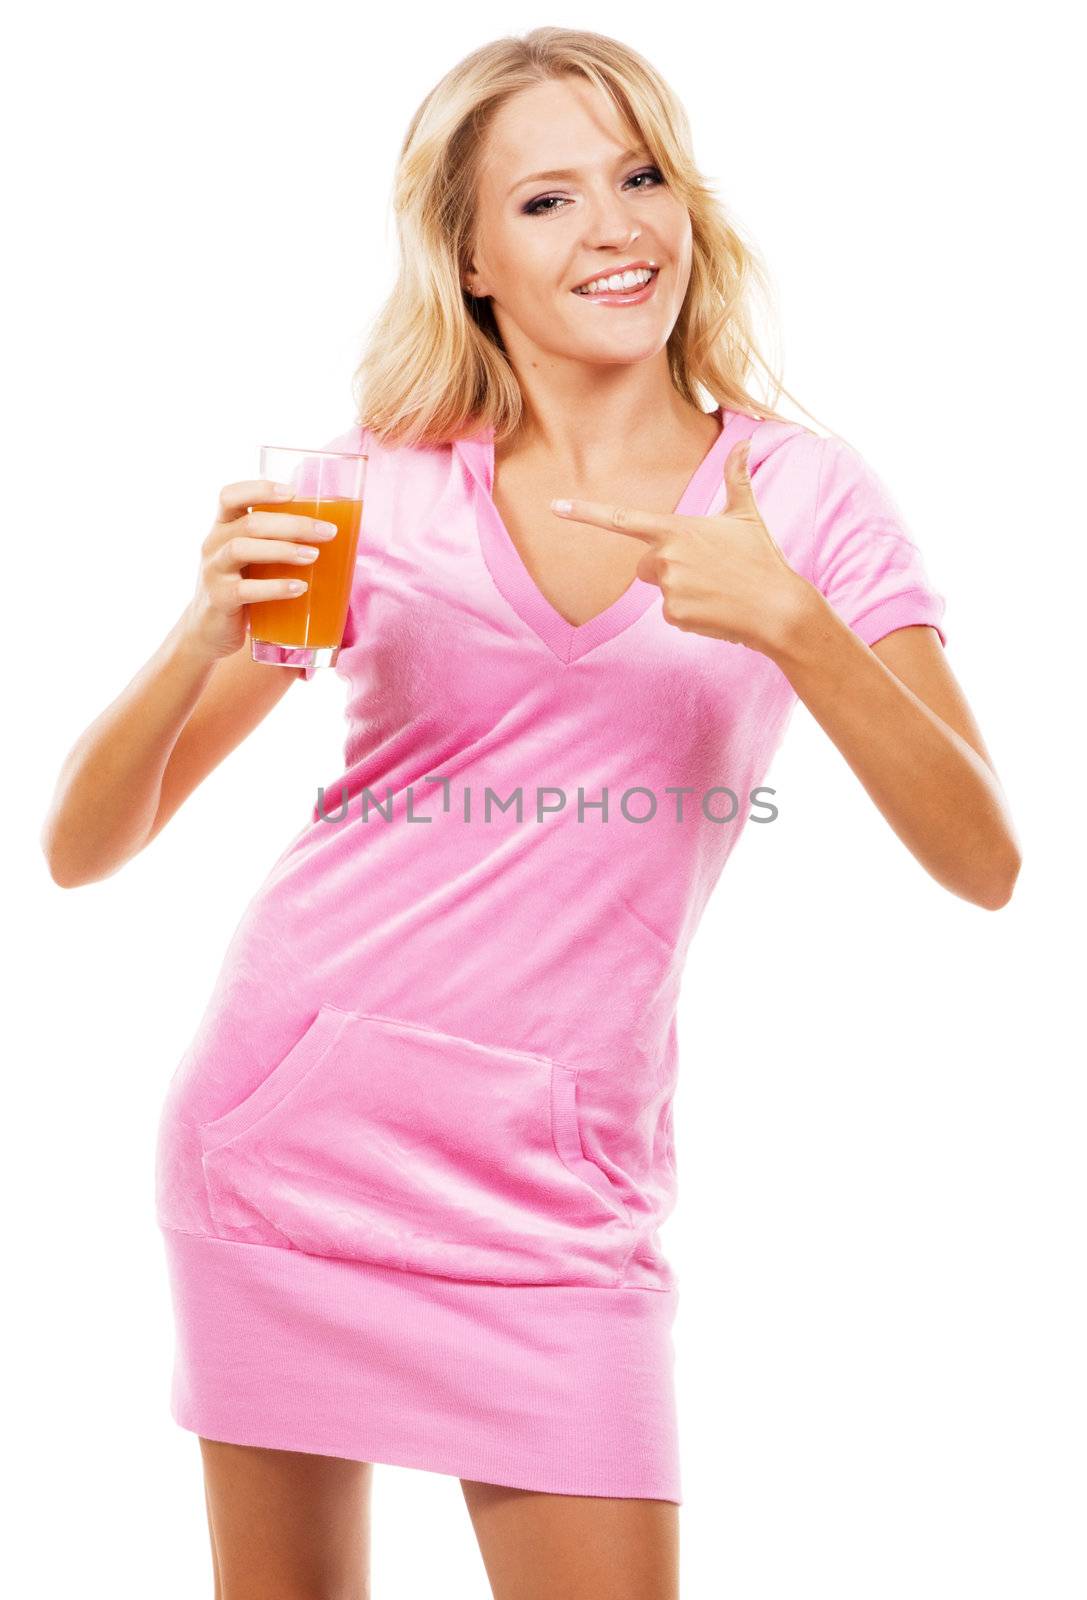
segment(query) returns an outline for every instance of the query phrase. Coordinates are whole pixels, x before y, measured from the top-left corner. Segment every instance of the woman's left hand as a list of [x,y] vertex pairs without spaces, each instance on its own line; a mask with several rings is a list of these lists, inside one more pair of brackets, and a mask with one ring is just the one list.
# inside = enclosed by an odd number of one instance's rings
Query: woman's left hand
[[691,631],[770,653],[816,590],[790,567],[761,518],[755,502],[747,466],[748,440],[734,446],[724,465],[728,504],[719,514],[699,517],[682,514],[658,514],[583,500],[551,501],[551,509],[564,517],[620,532],[640,540],[648,547],[635,572],[638,578],[661,587],[664,619],[683,631]]

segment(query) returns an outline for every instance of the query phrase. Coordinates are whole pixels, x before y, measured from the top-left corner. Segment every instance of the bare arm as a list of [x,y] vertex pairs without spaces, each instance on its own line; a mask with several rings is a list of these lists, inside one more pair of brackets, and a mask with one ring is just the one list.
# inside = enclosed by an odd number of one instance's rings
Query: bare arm
[[1021,863],[1021,850],[1004,792],[969,705],[950,668],[933,627],[911,624],[893,630],[869,648],[809,583],[790,629],[779,637],[772,656],[815,718],[833,740],[891,827],[931,876],[950,891],[986,909],[998,910],[1010,900]]
[[250,564],[288,560],[304,548],[295,540],[335,537],[335,526],[285,511],[248,511],[248,503],[272,497],[273,487],[265,481],[232,483],[221,492],[219,516],[203,546],[197,592],[155,653],[120,694],[81,735],[64,761],[40,839],[53,881],[66,888],[107,878],[147,845],[204,777],[260,723],[303,670],[252,662],[246,643],[247,603],[287,595],[294,580],[244,577]]
[[304,675],[304,669],[254,663],[247,647],[216,664],[193,714],[182,728],[163,775],[156,814],[143,845],[150,843],[199,784],[263,721],[294,681]]
[[81,735],[64,762],[42,833],[42,847],[55,882],[70,888],[110,876],[151,841],[191,792],[269,713],[302,670],[252,662],[247,648],[214,662],[194,651],[181,618],[159,648],[120,695]]

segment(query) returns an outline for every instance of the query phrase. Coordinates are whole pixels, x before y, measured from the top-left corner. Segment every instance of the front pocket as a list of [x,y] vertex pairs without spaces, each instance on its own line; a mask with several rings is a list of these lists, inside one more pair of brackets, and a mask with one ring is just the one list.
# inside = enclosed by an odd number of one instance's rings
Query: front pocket
[[608,1285],[618,1283],[633,1242],[632,1219],[607,1174],[584,1155],[576,1102],[577,1070],[541,1054],[488,1045],[395,1018],[344,1011],[325,1003],[285,1057],[239,1106],[198,1128],[212,1218],[229,1237],[292,1246],[312,1254],[354,1259],[406,1270],[491,1282]]

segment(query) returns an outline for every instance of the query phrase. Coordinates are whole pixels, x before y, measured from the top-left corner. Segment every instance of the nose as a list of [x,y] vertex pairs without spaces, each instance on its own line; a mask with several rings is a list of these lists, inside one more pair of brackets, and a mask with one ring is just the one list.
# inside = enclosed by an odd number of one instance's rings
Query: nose
[[639,229],[631,230],[628,222],[608,228],[602,227],[594,230],[591,237],[594,242],[586,242],[586,254],[602,249],[613,249],[622,253],[628,253],[630,248],[639,236]]
[[[591,220],[586,232],[586,249],[614,246],[621,249],[626,248],[640,236],[640,230],[636,225],[632,226],[624,198],[610,194],[589,210]],[[589,242],[595,239],[595,245]]]

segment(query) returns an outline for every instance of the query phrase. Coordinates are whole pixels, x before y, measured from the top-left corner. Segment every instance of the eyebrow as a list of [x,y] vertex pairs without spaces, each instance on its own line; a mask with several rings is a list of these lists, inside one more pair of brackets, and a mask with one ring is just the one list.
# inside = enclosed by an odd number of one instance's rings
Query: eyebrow
[[[519,188],[528,183],[546,180],[569,178],[578,176],[578,169],[555,169],[539,172],[526,176],[514,183],[507,193],[512,194]],[[652,155],[647,146],[641,145],[624,150],[616,159],[616,166],[633,156],[644,154]]]

